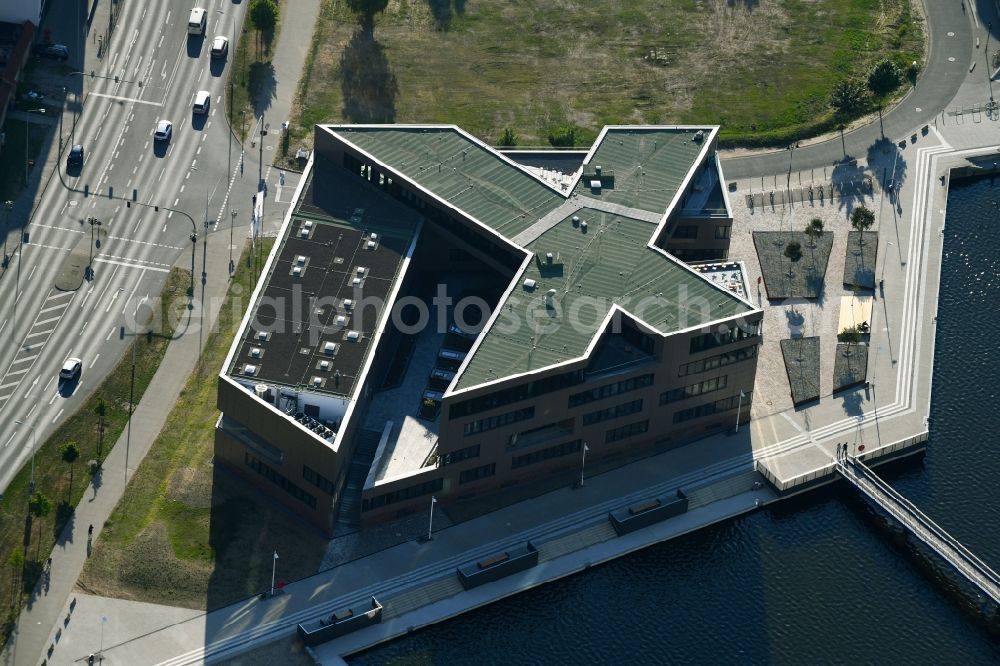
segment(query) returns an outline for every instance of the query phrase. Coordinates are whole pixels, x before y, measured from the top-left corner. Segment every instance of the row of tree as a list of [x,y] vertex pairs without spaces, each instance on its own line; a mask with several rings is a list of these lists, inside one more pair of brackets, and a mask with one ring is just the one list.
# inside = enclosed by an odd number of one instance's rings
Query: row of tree
[[[859,232],[859,246],[863,244],[863,234],[875,223],[875,216],[873,211],[862,204],[853,209],[850,218],[852,228]],[[802,258],[802,248],[800,243],[793,240],[788,243],[784,250],[784,256],[791,262],[788,274],[789,278],[793,277],[792,266]],[[819,217],[812,219],[803,231],[810,238],[810,247],[815,248],[816,239],[824,234],[824,223]]]
[[[856,116],[866,110],[874,97],[881,119],[882,102],[885,97],[895,91],[902,84],[904,73],[893,60],[886,58],[876,63],[864,78],[850,78],[838,82],[831,93],[830,105],[839,118],[844,119]],[[906,76],[915,84],[917,69],[916,62],[907,69]]]

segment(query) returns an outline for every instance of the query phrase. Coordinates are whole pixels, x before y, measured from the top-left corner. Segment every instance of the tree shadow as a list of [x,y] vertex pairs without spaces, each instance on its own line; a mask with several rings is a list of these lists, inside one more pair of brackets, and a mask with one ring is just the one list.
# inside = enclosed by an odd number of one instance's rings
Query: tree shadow
[[862,407],[862,396],[858,390],[851,390],[842,394],[842,407],[845,413],[850,416],[860,416],[863,414]]
[[70,540],[72,533],[72,526],[75,519],[75,514],[74,507],[65,501],[61,501],[57,506],[53,530],[56,544],[63,545]]
[[866,193],[864,183],[865,169],[859,165],[856,158],[847,156],[841,160],[835,163],[832,173],[832,182],[835,193],[839,200],[838,207],[845,210],[849,215],[856,205],[863,203]]
[[794,339],[803,337],[804,316],[796,310],[789,308],[784,311],[789,332],[789,337]]
[[344,102],[342,113],[346,119],[355,123],[390,123],[395,121],[395,101],[398,91],[397,79],[391,69],[383,47],[374,37],[371,22],[365,22],[354,34],[342,53],[340,61],[341,83]]
[[901,150],[897,144],[886,138],[881,138],[872,144],[868,149],[867,160],[869,168],[879,177],[890,202],[895,205],[897,201],[897,194],[900,188],[905,181],[907,170],[907,164]]
[[454,15],[464,13],[465,7],[465,0],[427,0],[429,8],[434,18],[437,30],[447,31],[449,28]]
[[255,62],[250,66],[249,77],[249,90],[252,101],[255,116],[260,118],[270,106],[276,95],[276,82],[274,66],[269,62]]

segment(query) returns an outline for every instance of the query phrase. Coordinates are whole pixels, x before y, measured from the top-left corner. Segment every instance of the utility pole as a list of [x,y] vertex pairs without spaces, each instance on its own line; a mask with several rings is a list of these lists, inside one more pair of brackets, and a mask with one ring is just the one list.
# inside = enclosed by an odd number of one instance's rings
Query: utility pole
[[9,231],[9,219],[13,206],[13,201],[6,201],[4,205],[5,209],[5,226],[4,239],[3,268],[5,273],[8,262],[7,242],[7,238]]
[[432,532],[434,509],[434,507],[437,501],[435,496],[432,496],[431,500],[429,518],[428,530],[427,537],[427,541],[433,540]]
[[[138,340],[138,331],[134,329],[131,347],[131,366],[130,389],[126,444],[125,465],[124,472],[126,486],[128,481],[128,463],[130,447],[132,414],[133,416],[134,392],[135,371],[136,363],[136,347]],[[124,319],[120,331],[120,338],[124,340],[126,328]],[[118,289],[119,293],[127,290],[123,287]]]
[[259,190],[263,181],[263,175],[262,171],[263,161],[263,142],[268,132],[268,125],[264,123],[264,116],[262,115],[260,120],[261,126],[260,132],[259,153],[259,171],[258,190]]

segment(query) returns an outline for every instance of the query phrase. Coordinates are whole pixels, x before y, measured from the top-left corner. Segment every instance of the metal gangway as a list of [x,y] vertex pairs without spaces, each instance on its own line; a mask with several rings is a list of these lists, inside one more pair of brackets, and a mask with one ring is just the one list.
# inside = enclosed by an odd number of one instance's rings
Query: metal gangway
[[995,603],[1000,604],[1000,575],[922,512],[913,504],[881,479],[859,459],[848,456],[837,460],[836,467],[844,478],[893,517],[911,533],[920,539],[931,548],[942,558]]

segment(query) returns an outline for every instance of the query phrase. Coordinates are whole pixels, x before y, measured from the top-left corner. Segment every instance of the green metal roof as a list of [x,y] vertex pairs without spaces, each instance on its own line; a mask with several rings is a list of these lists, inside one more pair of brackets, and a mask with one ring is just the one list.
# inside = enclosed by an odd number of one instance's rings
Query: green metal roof
[[[586,225],[586,231],[569,215],[528,245],[536,257],[518,277],[518,285],[500,306],[504,311],[485,336],[454,387],[458,390],[582,357],[614,303],[663,334],[752,311],[752,307],[671,258],[647,246],[655,226],[649,222],[583,207],[575,213]],[[557,290],[554,309],[545,306],[546,294],[551,289]],[[530,291],[522,287],[525,279],[535,280],[536,287]],[[552,265],[548,264],[546,254],[553,253]]]
[[[570,198],[453,126],[384,126],[327,126],[332,132],[533,254],[533,260],[517,278],[517,285],[501,305],[503,313],[484,334],[453,389],[459,390],[582,357],[614,303],[664,335],[751,311],[753,307],[658,250],[647,247],[659,221],[695,164],[715,128],[703,127],[704,141],[696,141],[697,127],[607,127],[591,153]],[[598,189],[589,187],[597,165],[606,178],[612,174],[615,182]],[[555,308],[545,307],[546,293],[556,288]],[[525,279],[536,281],[534,290],[523,289]],[[572,219],[575,215],[588,224],[586,230]],[[547,265],[546,253],[553,253],[553,265]]]
[[449,203],[510,239],[565,201],[565,197],[533,176],[519,168],[495,151],[480,144],[467,135],[450,126],[401,127],[397,126],[354,126],[334,128],[333,132]]
[[[614,188],[603,188],[597,191],[591,189],[589,179],[581,178],[575,189],[577,194],[656,213],[664,213],[704,146],[704,142],[694,140],[699,129],[686,127],[636,128],[607,128],[603,139],[590,157],[585,172],[590,173],[599,165],[604,173],[614,171]],[[703,130],[706,141],[710,127]]]

